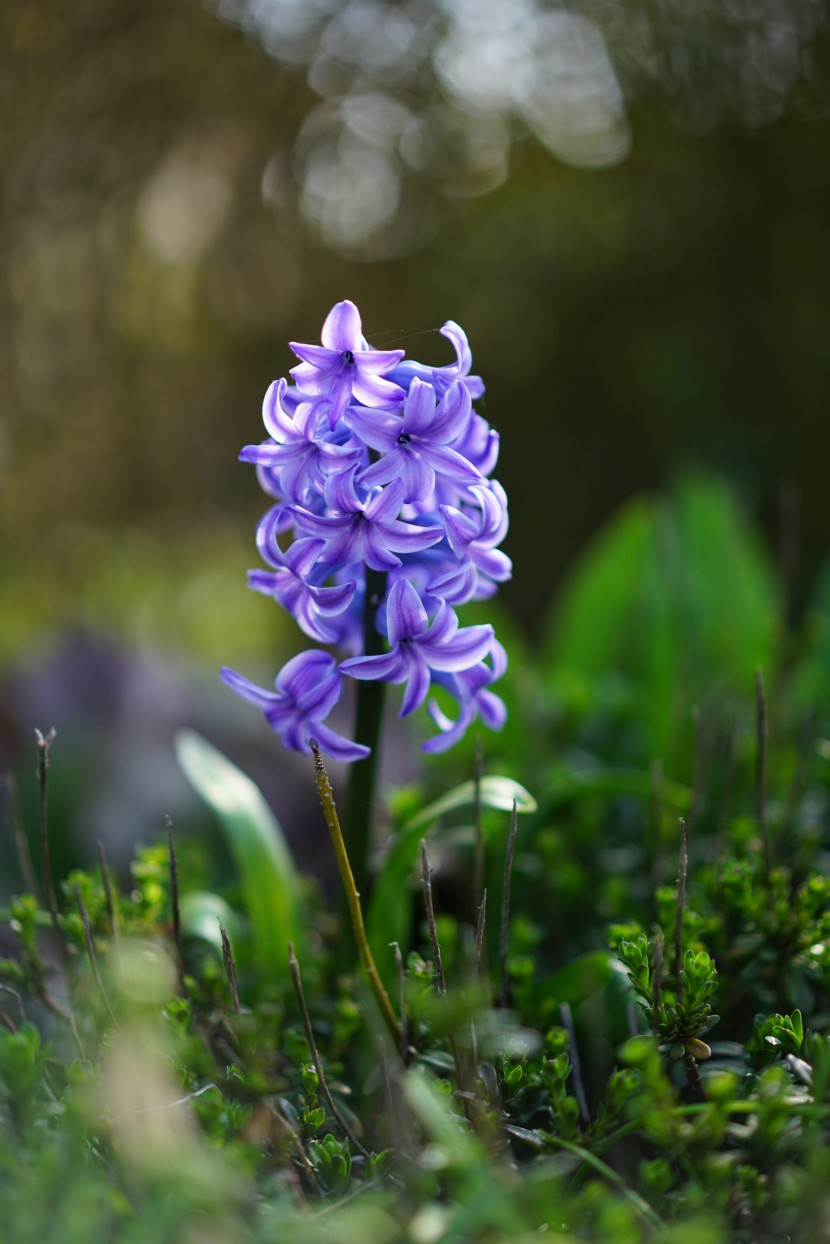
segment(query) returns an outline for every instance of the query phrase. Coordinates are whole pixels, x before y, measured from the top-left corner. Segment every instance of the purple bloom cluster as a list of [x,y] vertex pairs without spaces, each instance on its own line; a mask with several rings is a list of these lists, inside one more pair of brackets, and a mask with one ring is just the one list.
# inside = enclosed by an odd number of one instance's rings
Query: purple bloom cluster
[[[369,748],[344,738],[324,723],[341,694],[344,677],[404,684],[401,717],[426,704],[439,733],[424,744],[425,751],[440,752],[456,743],[476,717],[495,730],[503,725],[506,707],[490,686],[506,670],[506,656],[490,625],[459,626],[455,606],[490,597],[511,574],[511,562],[499,548],[508,526],[505,492],[491,476],[498,457],[498,436],[471,405],[483,392],[482,379],[470,374],[472,358],[464,332],[450,321],[440,331],[454,346],[456,362],[436,369],[405,358],[403,350],[373,350],[364,338],[358,308],[347,300],[334,306],[323,325],[321,346],[290,343],[300,363],[291,370],[293,385],[281,379],[270,386],[263,403],[263,420],[270,439],[242,450],[241,460],[256,464],[261,485],[276,501],[258,525],[257,546],[271,569],[250,571],[249,586],[280,601],[310,639],[349,655],[342,661],[316,647],[297,655],[282,668],[273,691],[262,690],[231,669],[223,669],[222,678],[239,694],[259,706],[285,746],[308,752],[311,736],[334,758],[348,762],[366,757]],[[433,684],[443,687],[458,706],[453,720],[428,697]]]

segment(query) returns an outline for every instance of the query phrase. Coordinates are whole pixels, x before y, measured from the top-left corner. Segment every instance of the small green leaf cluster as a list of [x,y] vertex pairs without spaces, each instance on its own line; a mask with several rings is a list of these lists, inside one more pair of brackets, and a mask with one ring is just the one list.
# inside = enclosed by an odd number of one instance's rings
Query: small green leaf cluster
[[719,1016],[712,1012],[711,999],[719,986],[715,963],[705,950],[688,949],[683,957],[678,988],[671,992],[663,975],[663,957],[655,966],[653,950],[645,934],[640,934],[634,941],[621,940],[617,948],[619,959],[627,970],[628,977],[649,1025],[661,1042],[669,1045],[679,1043],[696,1057],[708,1057],[708,1050],[698,1039],[718,1022]]

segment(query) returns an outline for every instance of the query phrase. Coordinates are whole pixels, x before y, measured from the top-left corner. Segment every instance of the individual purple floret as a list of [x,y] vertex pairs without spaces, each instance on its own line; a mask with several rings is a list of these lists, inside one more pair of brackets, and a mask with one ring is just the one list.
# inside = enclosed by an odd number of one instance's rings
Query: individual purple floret
[[375,351],[364,338],[359,312],[351,302],[340,302],[325,319],[320,346],[291,343],[300,363],[290,370],[294,385],[280,379],[269,387],[262,409],[268,440],[242,449],[241,459],[256,465],[261,487],[275,500],[257,528],[257,545],[269,568],[250,571],[249,586],[279,601],[308,636],[338,652],[306,651],[286,663],[270,693],[231,670],[221,675],[236,692],[259,706],[286,746],[307,752],[311,735],[337,760],[358,760],[369,754],[365,740],[352,743],[324,723],[341,696],[344,675],[363,685],[379,682],[403,684],[402,717],[422,706],[434,684],[458,704],[453,717],[431,700],[427,708],[440,733],[423,745],[431,753],[453,746],[475,719],[492,729],[502,727],[505,705],[490,687],[506,671],[506,656],[490,625],[460,626],[453,606],[490,597],[511,574],[511,563],[499,547],[508,529],[506,494],[492,475],[498,456],[498,435],[471,404],[485,391],[480,377],[471,374],[472,358],[464,330],[450,321],[440,331],[454,347],[455,362],[436,368],[405,358],[402,350]]
[[303,361],[290,370],[299,388],[311,394],[325,395],[331,403],[328,409],[329,427],[334,428],[351,397],[373,406],[403,399],[404,391],[392,381],[383,378],[403,356],[403,350],[377,351],[371,349],[362,334],[361,318],[355,305],[345,300],[334,307],[324,323],[321,336],[322,346],[306,345],[290,342],[291,349]]
[[382,416],[379,411],[352,407],[347,416],[353,429],[366,445],[383,455],[360,474],[360,482],[366,486],[387,484],[399,478],[404,482],[404,503],[423,502],[434,492],[437,473],[458,483],[471,485],[480,482],[481,474],[469,461],[450,446],[464,434],[471,415],[471,404],[468,392],[460,382],[454,382],[439,403],[432,385],[414,378],[404,403],[402,416]]
[[309,737],[316,737],[321,746],[336,760],[351,761],[361,759],[369,754],[369,749],[364,746],[351,742],[323,723],[340,698],[342,681],[335,659],[327,652],[315,649],[304,652],[291,659],[277,676],[274,693],[262,689],[231,669],[223,668],[220,676],[234,691],[260,708],[272,729],[279,734],[284,746],[310,754]]
[[386,624],[390,648],[389,653],[347,659],[340,669],[358,680],[379,680],[406,684],[400,715],[406,716],[421,705],[429,691],[432,673],[439,671],[458,673],[466,671],[483,659],[491,649],[494,639],[493,628],[486,624],[459,629],[457,616],[445,602],[441,601],[431,625],[421,598],[406,578],[396,579],[389,593],[386,610]]

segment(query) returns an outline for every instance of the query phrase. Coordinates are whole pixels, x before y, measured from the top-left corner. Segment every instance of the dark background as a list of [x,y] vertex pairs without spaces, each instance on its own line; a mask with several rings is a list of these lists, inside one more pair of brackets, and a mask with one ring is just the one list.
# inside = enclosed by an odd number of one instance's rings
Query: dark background
[[369,340],[437,363],[450,357],[436,330],[450,317],[466,328],[487,392],[483,411],[503,436],[499,476],[510,496],[515,577],[503,597],[528,637],[538,636],[562,575],[600,523],[633,491],[658,487],[689,464],[719,471],[730,481],[780,559],[793,618],[803,608],[826,550],[830,307],[828,6],[808,0],[683,5],[664,0],[555,6],[523,0],[414,0],[400,5],[354,0],[227,0],[218,6],[179,0],[74,0],[73,5],[7,0],[0,12],[0,163],[4,188],[0,263],[0,657],[5,669],[0,747],[16,766],[32,725],[133,731],[141,791],[180,719],[244,720],[213,677],[221,662],[267,678],[300,641],[289,619],[245,587],[244,571],[256,562],[252,529],[264,505],[252,470],[235,462],[240,446],[261,437],[259,406],[268,383],[292,364],[287,339],[316,340],[327,309],[344,296],[358,303]]

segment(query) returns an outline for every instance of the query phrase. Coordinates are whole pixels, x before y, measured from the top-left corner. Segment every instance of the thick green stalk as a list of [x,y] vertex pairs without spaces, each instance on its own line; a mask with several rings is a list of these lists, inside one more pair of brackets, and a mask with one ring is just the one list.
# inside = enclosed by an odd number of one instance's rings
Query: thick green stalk
[[[370,748],[370,754],[366,759],[352,763],[347,791],[344,821],[355,882],[359,893],[365,897],[368,893],[370,878],[368,863],[370,848],[371,821],[374,804],[382,719],[385,699],[385,682],[368,680],[357,682],[357,689],[354,740]],[[367,657],[383,652],[383,641],[376,625],[377,610],[385,595],[386,573],[366,569],[366,589],[363,620],[363,652]]]

